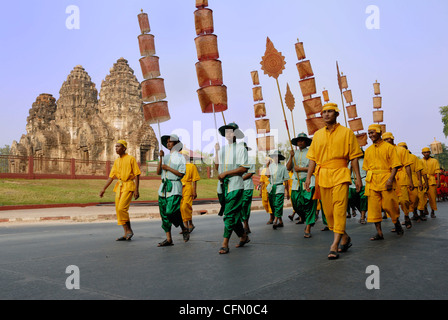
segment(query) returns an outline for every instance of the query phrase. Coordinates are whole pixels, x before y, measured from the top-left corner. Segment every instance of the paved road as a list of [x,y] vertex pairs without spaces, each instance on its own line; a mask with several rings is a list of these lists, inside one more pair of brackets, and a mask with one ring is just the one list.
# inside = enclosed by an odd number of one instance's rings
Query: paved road
[[[213,300],[286,300],[407,299],[431,300],[448,298],[448,277],[446,273],[448,241],[448,202],[439,204],[438,218],[417,224],[401,238],[387,231],[393,227],[390,220],[383,222],[386,240],[373,242],[368,238],[375,233],[373,225],[360,225],[355,218],[348,220],[348,230],[354,246],[337,261],[328,261],[327,255],[332,237],[331,232],[321,232],[322,222],[318,220],[311,239],[303,239],[303,225],[298,225],[286,218],[284,228],[276,230],[266,224],[267,214],[260,211],[253,212],[251,219],[251,241],[245,248],[234,248],[238,238],[232,237],[230,255],[219,255],[223,225],[221,218],[215,215],[194,216],[196,227],[189,242],[184,243],[175,228],[175,246],[162,248],[156,246],[164,237],[159,220],[142,220],[133,222],[135,237],[129,242],[113,241],[122,232],[115,222],[0,225],[0,299],[88,299]],[[78,266],[80,274],[80,289],[70,290],[66,288],[67,273],[66,268],[71,265]],[[369,265],[378,266],[380,289],[366,289],[366,279],[371,275],[365,272]],[[285,209],[285,217],[292,210]]]

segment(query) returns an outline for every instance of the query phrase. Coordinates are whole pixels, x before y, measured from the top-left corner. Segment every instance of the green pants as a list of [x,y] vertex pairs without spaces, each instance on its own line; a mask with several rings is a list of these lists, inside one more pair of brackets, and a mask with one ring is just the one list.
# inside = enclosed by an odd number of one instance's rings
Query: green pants
[[273,215],[278,218],[282,218],[283,214],[284,198],[284,193],[276,193],[276,185],[274,185],[271,190],[271,191],[268,195],[269,203],[271,207]]
[[224,229],[223,238],[230,238],[234,230],[238,237],[242,237],[244,234],[244,229],[241,221],[243,189],[235,190],[231,192],[227,192],[228,180],[225,179],[222,188],[224,193],[218,193],[218,197],[221,207],[219,215],[223,216],[224,225]]
[[365,190],[365,187],[363,186],[360,191],[361,192],[357,193],[355,188],[349,188],[349,202],[347,208],[347,213],[350,213],[350,208],[354,208],[361,212],[363,211],[367,211],[367,198],[364,194]]
[[180,226],[183,223],[180,209],[180,205],[182,196],[178,195],[175,195],[167,198],[158,196],[160,197],[158,199],[159,209],[162,221],[162,229],[166,232],[171,232],[171,226],[173,225],[176,227]]
[[308,192],[300,187],[299,186],[299,190],[292,190],[291,193],[292,204],[295,211],[301,218],[303,222],[307,225],[315,226],[314,225],[316,221],[317,200],[312,199],[314,194],[315,188],[311,186],[311,190],[312,191]]
[[245,190],[243,191],[242,208],[241,220],[244,221],[245,221],[249,220],[251,209],[252,200],[253,196],[253,189],[248,189],[250,190]]

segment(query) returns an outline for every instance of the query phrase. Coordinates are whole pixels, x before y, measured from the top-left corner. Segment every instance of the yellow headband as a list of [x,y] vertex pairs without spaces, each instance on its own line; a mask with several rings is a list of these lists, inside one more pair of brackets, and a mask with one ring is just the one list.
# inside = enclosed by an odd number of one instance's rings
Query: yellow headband
[[394,135],[393,137],[392,133],[388,132],[382,134],[382,139],[390,139],[394,140]]
[[371,130],[373,130],[378,133],[381,133],[381,125],[377,124],[373,124],[368,127],[368,131]]
[[117,143],[122,144],[127,150],[127,142],[123,140],[118,140]]
[[431,152],[430,148],[428,147],[426,147],[422,149],[422,152]]
[[322,110],[321,113],[326,110],[333,110],[339,113],[341,111],[338,108],[337,104],[333,103],[328,103],[324,105]]

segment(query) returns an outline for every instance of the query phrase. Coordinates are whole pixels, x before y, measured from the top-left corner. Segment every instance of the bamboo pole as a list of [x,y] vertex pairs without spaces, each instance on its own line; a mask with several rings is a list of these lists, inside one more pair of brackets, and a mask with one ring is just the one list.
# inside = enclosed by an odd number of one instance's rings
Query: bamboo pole
[[[276,81],[280,99],[283,113],[285,121],[286,131],[287,129],[289,143],[292,151],[294,152],[294,149],[291,140],[288,124],[286,116],[285,109],[282,96],[278,80],[278,78],[276,78]],[[292,157],[293,163],[293,173],[295,173],[294,167],[296,166],[295,157],[295,153]],[[298,172],[297,174],[297,179],[298,177]]]
[[342,104],[342,108],[344,113],[345,126],[347,127],[347,122],[346,113],[344,105],[343,95],[342,90],[340,73],[338,65],[338,62],[336,61],[337,70],[338,84],[340,91]]

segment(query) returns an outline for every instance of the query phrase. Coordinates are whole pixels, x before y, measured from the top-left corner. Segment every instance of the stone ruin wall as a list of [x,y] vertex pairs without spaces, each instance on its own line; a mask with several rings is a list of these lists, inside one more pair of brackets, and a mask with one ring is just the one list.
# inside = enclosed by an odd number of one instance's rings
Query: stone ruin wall
[[[142,108],[141,87],[126,59],[121,58],[111,67],[110,72],[102,82],[99,94],[88,73],[79,65],[74,68],[62,85],[57,102],[51,94],[45,93],[40,94],[32,105],[27,118],[26,132],[18,141],[12,141],[10,155],[26,157],[33,155],[36,159],[51,158],[84,160],[85,174],[95,173],[95,168],[91,168],[93,160],[112,161],[117,157],[114,147],[116,141],[120,139],[126,140],[128,144],[127,152],[135,157],[141,164],[157,159],[158,149],[158,142],[153,130],[144,120]],[[34,172],[66,174],[69,161],[35,161]],[[23,162],[16,159],[10,163],[10,173],[25,173],[27,169]],[[78,162],[81,167],[83,162]]]

